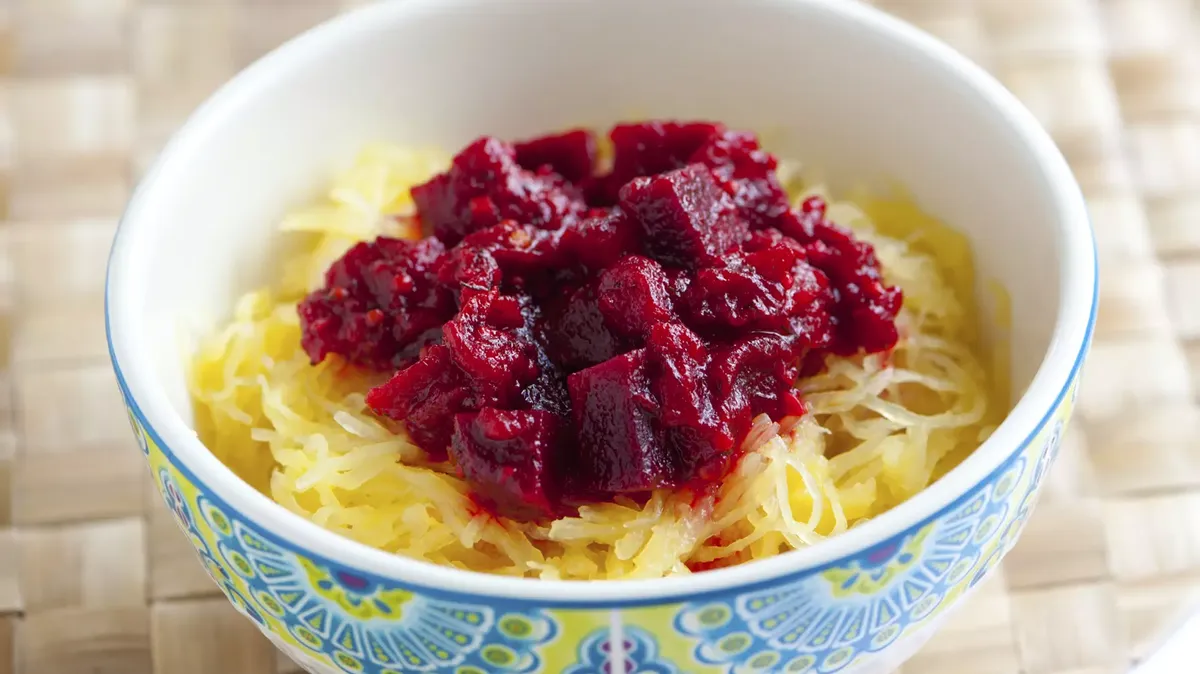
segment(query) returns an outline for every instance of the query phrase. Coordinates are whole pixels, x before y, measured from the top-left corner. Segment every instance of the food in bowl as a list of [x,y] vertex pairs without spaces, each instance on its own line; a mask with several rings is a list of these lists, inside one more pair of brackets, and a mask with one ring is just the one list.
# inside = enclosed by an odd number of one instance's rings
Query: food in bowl
[[484,136],[453,156],[383,145],[368,148],[321,202],[284,219],[294,245],[277,284],[242,297],[231,322],[201,346],[191,363],[191,388],[200,438],[234,472],[287,508],[347,537],[394,553],[474,571],[562,579],[652,578],[722,567],[811,545],[888,510],[936,480],[981,444],[1005,413],[976,328],[971,255],[962,239],[903,200],[836,202],[762,147],[754,134],[707,122],[648,121],[616,125],[604,139],[578,128],[516,143]]

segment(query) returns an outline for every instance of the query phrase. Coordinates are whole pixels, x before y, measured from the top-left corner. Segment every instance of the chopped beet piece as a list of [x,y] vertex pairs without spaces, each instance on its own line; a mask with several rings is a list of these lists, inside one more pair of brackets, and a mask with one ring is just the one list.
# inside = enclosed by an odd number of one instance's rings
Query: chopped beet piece
[[448,348],[441,345],[433,345],[426,348],[417,362],[399,371],[385,383],[370,390],[366,397],[367,406],[379,415],[403,422],[412,440],[429,454],[432,460],[444,460],[452,431],[454,414],[474,408],[469,389],[462,373],[453,362]]
[[456,248],[488,251],[496,261],[500,269],[507,274],[516,274],[559,265],[558,252],[558,237],[555,232],[535,228],[529,225],[522,225],[513,220],[505,220],[497,225],[477,231],[465,237]]
[[457,291],[459,302],[464,303],[475,295],[487,292],[498,287],[503,279],[500,267],[490,250],[458,246],[450,251],[438,272],[438,281],[446,288],[453,292]]
[[765,413],[773,419],[803,413],[803,407],[794,388],[800,359],[804,351],[796,337],[772,333],[758,333],[739,340],[730,345],[713,350],[708,375],[723,417],[727,420],[735,437],[744,438],[750,427],[754,416]]
[[718,482],[728,473],[735,455],[735,448],[729,447],[722,449],[722,445],[714,441],[711,430],[693,426],[674,426],[661,428],[660,440],[681,476],[681,483],[684,479],[688,485],[701,488]]
[[884,351],[894,347],[898,339],[895,318],[902,303],[901,289],[884,284],[880,264],[871,245],[856,238],[850,230],[825,219],[825,202],[818,197],[806,199],[798,211],[791,212],[783,221],[785,231],[806,246],[809,263],[829,278],[831,286],[837,290],[831,311],[834,327],[834,337],[829,350],[841,355],[850,355],[859,351],[874,352]]
[[578,440],[567,479],[571,497],[587,499],[606,494],[643,492],[652,489],[676,484],[675,466],[656,436],[656,418],[661,408],[650,389],[646,351],[635,350],[569,376],[568,383]]
[[391,320],[372,302],[361,299],[340,288],[318,290],[310,294],[298,307],[303,330],[301,344],[313,363],[318,363],[330,354],[339,354],[352,363],[384,369],[392,365],[402,349],[392,335]]
[[[809,314],[815,303],[822,303],[816,308],[826,311],[830,296],[828,282],[824,274],[807,264],[804,251],[778,242],[748,253],[728,257],[722,265],[709,267],[698,271],[684,298],[690,323],[716,333],[727,333],[731,330],[788,330],[793,318]],[[814,346],[824,346],[825,337],[816,337]]]
[[527,405],[533,409],[547,411],[561,417],[570,417],[570,402],[565,379],[547,358],[542,354],[542,369],[537,378],[522,390],[521,395]]
[[445,249],[439,241],[432,239],[415,242],[381,237],[372,242],[357,243],[327,270],[325,287],[310,294],[298,307],[302,328],[302,344],[314,364],[330,353],[337,354],[356,364],[379,369],[388,369],[413,356],[423,345],[440,339],[442,324],[454,314],[455,306],[452,294],[437,282],[435,270],[445,257]]
[[684,476],[710,476],[723,472],[733,449],[734,440],[726,423],[714,407],[707,374],[709,359],[708,349],[700,338],[680,323],[660,323],[649,328],[646,349],[652,369],[651,388],[657,399],[664,402],[659,420],[663,443],[671,449],[676,465],[681,466]]
[[754,228],[773,226],[789,209],[788,198],[776,175],[777,161],[773,156],[761,149],[754,134],[738,131],[724,131],[709,137],[706,143],[696,151],[689,160],[712,168],[720,183],[732,198],[743,218]]
[[559,477],[554,470],[554,450],[558,444],[559,420],[551,413],[535,410],[502,410],[486,407],[477,412],[455,415],[450,455],[470,486],[476,499],[497,514],[517,520],[526,521],[550,517],[554,515]]
[[692,276],[686,270],[680,269],[664,269],[668,282],[668,293],[674,305],[678,306],[683,299],[692,281]]
[[570,417],[571,411],[569,397],[566,384],[566,375],[546,351],[543,329],[542,309],[528,296],[522,306],[525,325],[520,334],[528,338],[535,348],[538,376],[521,390],[521,395],[526,405],[537,410],[547,411],[559,417],[566,419]]
[[616,125],[610,133],[614,153],[612,174],[618,177],[623,185],[636,177],[655,175],[684,167],[689,163],[691,157],[713,136],[723,131],[723,125],[703,122],[685,123],[652,121],[644,123]]
[[655,175],[684,167],[689,163],[689,158],[699,150],[709,138],[724,130],[723,125],[704,122],[683,123],[668,121],[650,121],[650,122],[616,125],[609,134],[614,153],[611,171],[584,184],[587,201],[592,206],[610,206],[617,203],[620,189],[634,178]]
[[733,130],[722,130],[706,137],[705,141],[689,158],[689,162],[702,163],[714,169],[714,172],[724,180],[731,180],[754,176],[763,176],[773,173],[777,167],[777,160],[772,155],[761,149],[757,137],[752,133]]
[[614,164],[608,174],[595,176],[596,140],[587,131],[568,131],[514,145],[485,136],[460,151],[448,171],[411,190],[424,229],[434,235],[419,242],[382,238],[353,247],[327,271],[325,286],[301,302],[302,345],[315,363],[331,353],[376,371],[403,368],[366,396],[373,412],[404,423],[411,438],[436,461],[451,456],[480,505],[517,521],[556,517],[566,505],[665,488],[713,486],[731,471],[756,416],[781,418],[805,413],[794,382],[822,370],[827,355],[885,351],[897,342],[895,319],[903,300],[900,289],[886,285],[875,249],[826,217],[825,201],[815,196],[792,209],[776,173],[777,163],[753,135],[705,122],[652,121],[613,128]]
[[[706,380],[706,370],[709,360],[708,349],[700,338],[680,323],[660,323],[649,329],[646,349],[648,360],[653,366],[652,388],[659,400],[665,401],[659,417],[664,426],[689,426],[709,428],[716,433],[723,433],[723,424],[711,404],[711,397]],[[721,442],[727,450],[732,441],[727,438]]]
[[514,146],[494,138],[485,137],[476,141],[457,155],[450,170],[413,189],[412,196],[425,227],[448,245],[454,245],[469,233],[493,226],[507,219],[541,228],[553,229],[578,217],[586,208],[582,199],[582,193],[554,173],[535,173],[518,166]]
[[524,292],[531,286],[548,286],[547,277],[558,278],[563,265],[560,243],[561,232],[544,230],[507,220],[497,225],[471,233],[451,250],[439,273],[438,279],[447,286],[459,288],[460,304],[464,304],[474,294],[496,288],[507,292],[514,291]]
[[652,256],[666,264],[688,268],[694,268],[718,262],[749,236],[745,222],[738,217],[733,204],[713,179],[711,170],[700,165],[692,165],[665,174],[634,179],[620,190],[621,207],[639,220],[648,250]]
[[474,296],[464,304],[459,314],[444,326],[444,340],[453,360],[481,405],[496,406],[508,406],[521,399],[521,388],[538,378],[537,349],[527,332],[522,334],[525,324],[520,301],[514,297],[501,295],[493,289],[487,293]]
[[818,231],[824,229],[826,205],[823,199],[819,197],[810,197],[803,202],[798,209],[793,209],[779,219],[778,228],[783,234],[802,245],[808,245],[817,240]]
[[574,130],[569,132],[541,137],[515,144],[516,160],[523,168],[535,172],[544,166],[548,166],[569,182],[578,183],[591,176],[596,163],[596,141],[594,135],[589,130]]
[[806,248],[794,239],[783,234],[780,230],[773,228],[765,228],[753,231],[748,239],[743,245],[743,251],[749,253],[774,247],[778,245],[783,245],[806,254]]
[[549,356],[568,374],[603,362],[619,354],[624,350],[622,340],[607,327],[597,299],[595,285],[588,284],[547,307],[542,331]]
[[618,209],[613,209],[591,215],[564,229],[561,236],[561,246],[564,256],[570,256],[584,266],[593,270],[601,270],[616,262],[627,254],[641,252],[639,239],[641,235],[639,223]]
[[629,256],[607,269],[600,275],[597,293],[599,308],[607,326],[620,335],[631,338],[643,336],[652,326],[674,319],[674,313],[668,278],[660,265],[652,260],[639,256]]

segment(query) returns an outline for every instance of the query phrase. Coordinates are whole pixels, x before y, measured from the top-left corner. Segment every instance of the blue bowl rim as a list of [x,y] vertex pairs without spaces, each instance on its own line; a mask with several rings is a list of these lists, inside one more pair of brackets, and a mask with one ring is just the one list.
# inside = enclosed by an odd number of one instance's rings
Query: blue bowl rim
[[[820,565],[727,588],[681,595],[621,601],[575,601],[550,598],[524,601],[512,598],[496,598],[492,603],[583,610],[630,608],[673,604],[681,601],[698,602],[721,598],[732,593],[747,593],[786,584],[818,574],[830,568],[844,566],[847,561],[872,549],[868,548]],[[250,520],[255,534],[281,549],[311,560],[329,569],[348,572],[369,579],[372,585],[402,589],[436,599],[470,604],[480,602],[480,595],[460,593],[438,587],[403,581],[378,575],[342,562],[328,559],[314,551],[305,549]],[[169,463],[227,516],[238,511],[227,503],[174,455],[134,400],[109,348],[121,392],[133,415],[149,437],[163,453]],[[977,495],[977,489],[993,482],[1011,466],[1011,456],[982,481],[933,515],[889,538],[874,544],[872,548],[887,544],[898,544],[914,532],[958,509]],[[1055,408],[1043,418],[1032,435],[1013,452],[1013,457],[1030,444],[1048,424],[1070,388],[1069,382],[1057,398]],[[1089,327],[1089,336],[1072,371],[1072,381],[1078,382],[1078,373],[1090,344],[1095,315],[1094,309]],[[230,519],[241,519],[241,513]]]

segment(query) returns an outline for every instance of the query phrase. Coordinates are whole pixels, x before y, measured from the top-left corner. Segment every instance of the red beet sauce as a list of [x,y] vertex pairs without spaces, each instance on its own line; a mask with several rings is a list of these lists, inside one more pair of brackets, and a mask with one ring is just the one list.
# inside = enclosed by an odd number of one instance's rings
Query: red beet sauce
[[597,172],[594,135],[578,130],[513,144],[485,136],[459,152],[448,171],[411,190],[426,237],[419,241],[381,238],[354,246],[326,273],[326,285],[301,302],[302,344],[314,363],[334,353],[357,365],[396,373],[389,381],[369,391],[366,404],[377,414],[404,422],[410,437],[435,460],[449,456],[472,488],[474,499],[498,515],[523,520],[555,517],[575,505],[653,489],[714,486],[731,470],[754,417],[764,413],[776,420],[804,412],[793,382],[826,355],[884,351],[894,347],[901,291],[884,284],[873,248],[825,217],[825,202],[815,197],[792,209],[776,174],[776,158],[761,149],[755,136],[712,123],[663,122],[620,124],[609,133],[615,150],[610,172]]

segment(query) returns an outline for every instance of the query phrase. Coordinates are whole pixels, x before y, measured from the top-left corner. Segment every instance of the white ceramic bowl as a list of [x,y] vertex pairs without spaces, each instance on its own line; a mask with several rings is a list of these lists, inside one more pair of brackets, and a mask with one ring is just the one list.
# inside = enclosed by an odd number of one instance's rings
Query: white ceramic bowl
[[[315,672],[480,671],[592,672],[636,664],[644,671],[883,671],[902,661],[1014,543],[1058,445],[1095,313],[1096,263],[1084,204],[1064,160],[1028,112],[989,76],[937,41],[868,7],[829,0],[506,0],[408,0],[370,6],[306,33],[246,70],[204,105],[169,145],[133,197],[114,243],[107,290],[109,338],[114,368],[159,486],[211,574],[233,602],[283,648]],[[1009,417],[973,457],[908,503],[825,544],[734,568],[656,581],[577,583],[500,578],[432,566],[362,547],[290,514],[237,479],[200,444],[193,432],[177,331],[204,332],[226,317],[237,294],[270,280],[276,223],[285,211],[307,200],[368,141],[455,147],[485,132],[515,138],[569,125],[608,123],[632,117],[710,118],[772,134],[778,153],[820,166],[835,186],[903,184],[925,209],[970,236],[981,276],[1002,282],[1012,300],[1012,380],[1019,397]]]

